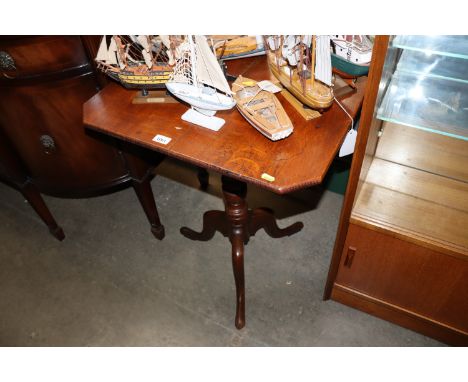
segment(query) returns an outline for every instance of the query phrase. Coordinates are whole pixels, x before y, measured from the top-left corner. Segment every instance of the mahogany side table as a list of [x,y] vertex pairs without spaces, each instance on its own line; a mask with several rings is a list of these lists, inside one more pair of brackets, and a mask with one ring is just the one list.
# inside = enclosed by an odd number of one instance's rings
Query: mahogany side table
[[[237,299],[235,325],[239,329],[245,325],[245,298],[243,258],[244,246],[252,235],[262,228],[272,237],[280,237],[298,232],[304,226],[299,222],[284,229],[278,228],[272,212],[266,209],[249,210],[245,199],[248,182],[280,194],[284,194],[321,183],[351,124],[350,118],[336,103],[319,118],[307,121],[280,95],[278,96],[294,126],[294,133],[285,140],[272,142],[254,129],[239,113],[236,108],[216,114],[227,121],[220,131],[216,132],[182,121],[180,117],[187,109],[187,105],[181,103],[153,104],[131,104],[136,91],[129,91],[116,84],[111,84],[84,104],[84,123],[88,128],[114,137],[128,143],[142,146],[163,154],[192,164],[202,169],[209,169],[222,174],[225,211],[209,211],[205,213],[203,230],[199,233],[185,227],[180,230],[183,235],[194,240],[209,240],[217,230],[229,238],[232,245],[232,257]],[[228,72],[233,75],[242,75],[257,80],[270,79],[271,75],[265,56],[236,60],[228,62]],[[355,117],[359,111],[363,100],[366,78],[361,78],[356,85],[356,91],[340,101],[350,115]],[[154,139],[157,135],[164,139]]]

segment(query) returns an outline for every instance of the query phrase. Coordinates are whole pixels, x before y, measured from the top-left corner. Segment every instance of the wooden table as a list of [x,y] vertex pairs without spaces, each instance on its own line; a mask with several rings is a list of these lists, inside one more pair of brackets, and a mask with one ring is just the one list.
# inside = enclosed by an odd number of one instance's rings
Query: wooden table
[[[185,227],[180,230],[182,234],[193,240],[210,240],[217,230],[230,239],[232,246],[232,256],[234,275],[236,284],[237,304],[235,324],[240,330],[245,324],[245,303],[243,259],[244,245],[262,227],[272,238],[290,235],[302,229],[302,223],[296,223],[284,229],[279,229],[271,211],[266,209],[249,210],[245,200],[247,183],[255,184],[279,194],[283,194],[321,183],[351,124],[351,120],[336,103],[318,119],[305,121],[299,114],[282,96],[278,96],[295,127],[293,134],[285,140],[272,142],[254,129],[235,108],[228,110],[216,114],[227,121],[220,131],[216,132],[182,121],[180,117],[187,109],[187,105],[180,103],[156,104],[131,104],[136,91],[129,91],[116,84],[111,84],[88,101],[84,106],[84,123],[90,128],[117,138],[193,164],[201,168],[213,170],[222,174],[225,211],[209,211],[205,213],[203,230],[200,234]],[[241,75],[258,80],[271,78],[265,56],[228,62],[228,73],[234,75]],[[340,102],[352,116],[356,116],[362,103],[366,81],[363,77],[357,84],[357,91]],[[172,139],[166,144],[155,142],[153,138],[158,134]],[[273,181],[262,178],[263,173],[272,176]]]

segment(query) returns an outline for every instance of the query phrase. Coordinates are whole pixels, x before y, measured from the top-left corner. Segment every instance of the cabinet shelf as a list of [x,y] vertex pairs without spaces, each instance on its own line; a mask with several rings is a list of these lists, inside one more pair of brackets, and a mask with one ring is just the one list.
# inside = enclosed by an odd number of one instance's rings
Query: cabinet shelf
[[397,70],[391,80],[377,113],[377,118],[386,121],[393,122],[439,134],[464,140],[468,140],[468,82],[461,81],[406,71]]
[[380,139],[375,153],[375,157],[407,166],[419,169],[427,172],[441,175],[445,177],[464,182],[468,182],[468,142],[444,136],[436,135],[425,131],[391,123],[385,122],[382,127],[383,133]]
[[461,62],[460,59],[448,56],[441,56],[434,59],[434,57],[418,51],[404,50],[402,53],[397,66],[397,72],[411,74],[421,77],[427,77],[450,80],[458,82],[468,83],[468,63]]
[[[375,156],[364,180],[361,184],[353,210],[351,221],[364,226],[376,226],[383,230],[438,250],[445,250],[449,253],[468,258],[468,237],[465,230],[468,225],[468,184],[466,180],[468,176],[468,170],[463,167],[468,155],[466,143],[452,138],[447,138],[443,140],[431,139],[432,134],[386,123]],[[429,143],[424,151],[419,142],[429,139]],[[449,174],[454,177],[440,176],[439,173]]]
[[351,216],[351,222],[360,225],[378,227],[397,236],[401,236],[405,240],[409,240],[458,257],[468,258],[468,239],[466,235],[466,228],[468,224],[468,210],[451,205],[453,201],[461,201],[468,191],[468,187],[465,183],[449,179],[394,163],[378,159],[374,159],[365,182],[362,185]]
[[434,54],[439,55],[459,58],[464,59],[468,59],[468,36],[448,36],[438,35],[431,36],[409,35],[400,35],[395,37],[392,43],[392,46],[403,49],[412,50],[422,52],[429,56]]

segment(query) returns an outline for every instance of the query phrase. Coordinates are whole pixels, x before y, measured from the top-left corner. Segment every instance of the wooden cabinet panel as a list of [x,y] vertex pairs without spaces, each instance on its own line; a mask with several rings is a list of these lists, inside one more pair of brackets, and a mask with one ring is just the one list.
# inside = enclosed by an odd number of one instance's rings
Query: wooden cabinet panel
[[463,259],[445,255],[378,232],[350,224],[335,284],[341,285],[444,324],[468,332],[468,261]]
[[[83,116],[82,105],[99,90],[99,85],[89,60],[87,52],[99,40],[77,36],[37,36],[33,37],[13,36],[1,36],[0,41],[0,126],[22,160],[30,177],[40,192],[63,197],[84,197],[98,194],[112,186],[128,181],[129,176],[119,152],[107,144],[86,132],[82,120]],[[15,69],[10,69],[12,61]]]
[[82,104],[96,93],[96,83],[91,73],[83,76],[28,86],[17,86],[1,87],[0,123],[14,144],[18,152],[27,165],[36,186],[43,192],[51,194],[60,194],[67,191],[102,186],[127,174],[120,155],[105,144],[85,133],[82,121]]
[[19,78],[56,72],[88,64],[88,60],[79,36],[48,36],[46,37],[29,37],[31,38],[20,37],[2,38],[0,41],[0,52],[10,57],[16,69],[8,68],[0,69],[0,73],[9,76],[5,78]]

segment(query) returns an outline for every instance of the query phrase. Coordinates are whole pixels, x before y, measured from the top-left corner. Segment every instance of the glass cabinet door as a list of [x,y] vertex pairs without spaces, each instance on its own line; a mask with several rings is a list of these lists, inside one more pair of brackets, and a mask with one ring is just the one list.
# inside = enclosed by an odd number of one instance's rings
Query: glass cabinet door
[[431,132],[464,140],[468,140],[468,36],[397,36],[391,41],[390,54],[397,56],[396,64],[393,70],[392,77],[378,110],[378,119],[398,123]]
[[468,256],[468,36],[395,36],[390,39],[380,82],[373,123],[377,139],[369,139],[366,151],[368,165],[363,167],[351,219],[357,222],[376,225],[400,235],[424,242],[428,245],[451,252]]

